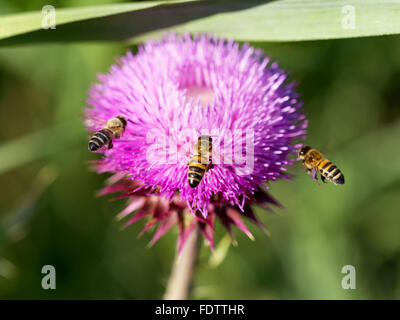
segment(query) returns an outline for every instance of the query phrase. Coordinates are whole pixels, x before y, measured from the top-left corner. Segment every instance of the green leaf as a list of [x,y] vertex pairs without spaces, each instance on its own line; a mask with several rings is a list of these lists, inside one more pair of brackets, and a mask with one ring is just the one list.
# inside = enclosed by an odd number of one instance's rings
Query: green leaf
[[[167,2],[183,2],[182,1],[149,1],[126,4],[94,6],[90,7],[67,8],[61,9],[55,8],[56,22],[56,26],[63,25],[69,23],[119,14],[126,12],[131,12],[151,8]],[[44,14],[40,11],[17,14],[12,14],[0,17],[0,39],[6,38],[17,35],[42,29],[42,22]]]
[[[400,0],[355,0],[351,1],[329,0],[285,0],[269,2],[233,1],[169,1],[147,2],[69,9],[57,9],[56,13],[57,29],[41,30],[42,12],[26,13],[0,17],[0,33],[1,45],[48,41],[119,40],[124,40],[136,43],[151,37],[159,36],[167,31],[201,33],[211,33],[224,37],[247,41],[294,41],[357,37],[396,34],[400,33]],[[354,16],[350,13],[354,10]]]

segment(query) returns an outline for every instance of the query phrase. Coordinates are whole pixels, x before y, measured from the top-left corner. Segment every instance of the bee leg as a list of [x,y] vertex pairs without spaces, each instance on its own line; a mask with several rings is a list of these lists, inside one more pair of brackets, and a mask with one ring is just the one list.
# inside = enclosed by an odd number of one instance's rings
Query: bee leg
[[213,169],[214,167],[212,160],[212,153],[210,153],[209,158],[209,164],[208,169]]
[[117,132],[114,136],[115,139],[120,139],[120,134],[118,133]]
[[327,183],[326,180],[326,178],[325,177],[321,175],[321,180],[323,183]]
[[318,180],[317,175],[317,171],[315,169],[311,169],[310,172],[311,175],[314,180]]
[[108,144],[108,149],[112,149],[113,148],[113,144],[111,139],[110,142]]
[[317,170],[314,168],[315,169],[310,169],[310,172],[312,179],[317,181],[319,185],[319,182],[317,174]]

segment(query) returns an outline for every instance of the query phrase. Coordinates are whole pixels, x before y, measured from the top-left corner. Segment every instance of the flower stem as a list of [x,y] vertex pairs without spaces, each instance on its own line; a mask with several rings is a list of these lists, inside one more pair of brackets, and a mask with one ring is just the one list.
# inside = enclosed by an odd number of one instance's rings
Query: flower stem
[[195,228],[191,233],[181,253],[176,255],[170,277],[167,284],[166,291],[164,295],[164,300],[184,300],[188,298],[191,285],[194,273],[196,262],[200,247],[200,240],[199,229]]

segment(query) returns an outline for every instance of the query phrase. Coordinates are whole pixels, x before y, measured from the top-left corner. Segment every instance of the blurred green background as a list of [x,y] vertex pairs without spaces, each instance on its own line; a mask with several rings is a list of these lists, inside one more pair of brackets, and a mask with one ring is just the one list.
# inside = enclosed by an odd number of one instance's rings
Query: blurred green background
[[[229,248],[225,259],[215,262],[207,247],[202,248],[191,298],[218,299],[400,299],[400,110],[400,36],[385,37],[292,43],[255,43],[289,72],[304,100],[304,109],[309,120],[308,143],[320,149],[341,168],[347,178],[344,186],[325,185],[317,186],[299,165],[289,168],[295,179],[270,184],[272,195],[286,207],[273,214],[258,212],[272,234],[270,238],[248,223],[257,240],[253,242],[235,229],[239,246]],[[21,46],[0,49],[0,299],[34,298],[39,299],[157,299],[162,297],[175,253],[176,228],[172,230],[151,249],[146,248],[152,234],[137,238],[144,222],[120,231],[121,224],[113,218],[124,206],[124,200],[110,202],[111,197],[96,198],[94,194],[103,186],[107,175],[98,175],[89,170],[88,161],[99,157],[87,151],[87,133],[83,126],[83,111],[88,87],[96,81],[96,73],[106,72],[117,56],[123,55],[128,47],[122,43],[69,43]],[[0,14],[38,9],[53,2],[33,0],[20,4],[12,0],[1,0]],[[55,265],[57,273],[57,290],[41,289],[41,267],[48,264]],[[344,290],[341,286],[343,265],[355,265],[357,290]],[[66,0],[55,3],[58,7],[107,3],[112,1],[80,1]],[[217,224],[216,244],[225,236],[223,228]],[[223,253],[224,239],[218,253]]]

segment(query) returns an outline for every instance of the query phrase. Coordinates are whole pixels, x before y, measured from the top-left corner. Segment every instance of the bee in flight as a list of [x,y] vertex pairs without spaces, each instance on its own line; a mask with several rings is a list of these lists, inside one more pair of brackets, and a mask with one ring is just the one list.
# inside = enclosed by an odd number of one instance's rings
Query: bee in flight
[[307,173],[311,174],[313,178],[316,178],[317,171],[320,171],[322,183],[327,179],[337,185],[339,184],[341,185],[345,183],[344,176],[340,170],[330,161],[324,158],[323,154],[317,150],[310,147],[310,146],[305,145],[300,148],[298,152],[298,156],[306,168]]
[[108,120],[104,128],[95,133],[89,140],[88,149],[93,152],[97,150],[106,145],[108,146],[108,149],[111,149],[113,147],[112,140],[115,139],[119,139],[121,134],[124,132],[127,124],[127,122],[125,118],[121,116],[118,116]]
[[201,135],[198,140],[194,146],[194,151],[190,158],[188,162],[189,169],[188,174],[188,182],[191,188],[196,188],[200,183],[206,171],[212,168],[212,137],[205,135]]

